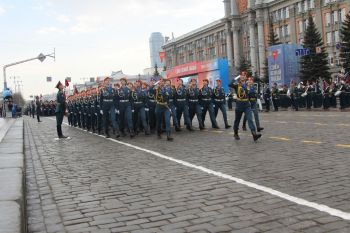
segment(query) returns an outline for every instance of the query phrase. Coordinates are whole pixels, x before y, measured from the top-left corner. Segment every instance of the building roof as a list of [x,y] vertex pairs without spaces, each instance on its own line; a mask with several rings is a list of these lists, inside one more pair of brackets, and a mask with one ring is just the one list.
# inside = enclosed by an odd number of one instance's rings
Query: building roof
[[203,33],[203,31],[209,30],[214,27],[223,23],[225,23],[226,20],[223,17],[222,19],[214,21],[214,22],[208,24],[194,30],[190,32],[176,38],[174,38],[166,42],[163,46],[164,47],[175,42],[178,42],[189,37],[194,36],[194,35]]

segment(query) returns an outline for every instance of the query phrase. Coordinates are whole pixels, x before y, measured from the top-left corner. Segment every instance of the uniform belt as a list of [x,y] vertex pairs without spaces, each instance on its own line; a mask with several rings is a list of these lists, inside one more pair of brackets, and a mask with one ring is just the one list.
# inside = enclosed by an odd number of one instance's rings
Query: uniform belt
[[98,109],[100,106],[101,105],[97,105]]
[[151,99],[148,100],[151,102],[157,102],[155,100]]
[[212,99],[209,98],[205,98],[207,99],[201,99],[204,101],[210,101]]
[[173,99],[169,99],[169,102],[173,102],[174,100]]
[[177,101],[181,102],[186,101],[186,99],[177,99]]
[[107,99],[102,100],[105,102],[112,102],[114,100]]
[[247,102],[249,100],[247,99],[237,99],[238,102]]
[[224,99],[215,99],[215,101],[220,102],[224,101]]
[[142,104],[144,102],[134,102],[134,104]]
[[188,100],[191,102],[198,102],[198,100],[192,99]]
[[121,103],[125,103],[129,102],[129,100],[120,100]]
[[157,102],[157,104],[165,106],[166,104],[167,106],[167,103]]

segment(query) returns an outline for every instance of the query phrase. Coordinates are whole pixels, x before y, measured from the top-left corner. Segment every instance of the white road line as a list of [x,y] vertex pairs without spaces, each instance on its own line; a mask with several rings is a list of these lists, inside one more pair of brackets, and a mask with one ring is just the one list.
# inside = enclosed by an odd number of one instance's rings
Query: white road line
[[[145,152],[164,159],[180,164],[184,166],[199,170],[206,173],[225,179],[233,181],[239,184],[241,184],[260,191],[265,192],[270,194],[297,204],[312,208],[322,212],[325,212],[333,216],[335,216],[345,220],[350,220],[350,213],[335,209],[325,205],[316,203],[317,202],[311,202],[301,198],[295,197],[290,195],[273,189],[268,187],[257,184],[229,175],[219,172],[200,166],[181,160],[170,157],[157,152],[127,143],[123,142],[110,138],[108,140],[115,142],[119,144]],[[101,135],[97,135],[103,138],[105,137]],[[63,124],[68,125],[67,122]],[[49,118],[51,120],[55,120],[53,119]],[[81,129],[77,128],[78,129],[84,131]]]

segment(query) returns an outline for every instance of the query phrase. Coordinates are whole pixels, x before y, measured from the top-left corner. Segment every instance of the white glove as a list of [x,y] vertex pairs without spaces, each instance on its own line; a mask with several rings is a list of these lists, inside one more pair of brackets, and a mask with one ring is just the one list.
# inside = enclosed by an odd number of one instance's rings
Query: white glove
[[119,110],[115,109],[115,113],[118,113],[118,111]]
[[134,113],[134,110],[132,110],[132,113]]
[[103,110],[100,110],[100,114],[103,115]]
[[120,112],[121,111],[117,110],[117,114],[120,114]]

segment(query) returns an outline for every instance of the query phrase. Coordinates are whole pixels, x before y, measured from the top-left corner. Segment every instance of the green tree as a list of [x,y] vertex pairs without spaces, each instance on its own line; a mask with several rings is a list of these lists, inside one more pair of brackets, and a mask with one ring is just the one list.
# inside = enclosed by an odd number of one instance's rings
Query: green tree
[[[310,50],[310,54],[302,57],[300,60],[301,68],[300,72],[302,81],[312,80],[316,80],[321,77],[327,80],[331,79],[330,78],[330,74],[328,62],[328,55],[324,47],[321,35],[318,31],[311,15],[309,15],[308,22],[308,26],[304,34],[304,38],[303,47]],[[322,48],[320,53],[316,53],[316,47]]]
[[342,65],[342,66],[345,70],[346,74],[348,72],[350,72],[350,14],[347,14],[346,19],[340,31],[341,33],[341,41],[342,39],[341,45],[340,54]]
[[158,77],[160,75],[158,71],[158,67],[156,63],[154,69],[154,74],[152,74],[156,77]]
[[242,58],[240,62],[239,72],[241,73],[243,71],[247,71],[248,75],[251,76],[252,76],[251,64],[244,58]]

